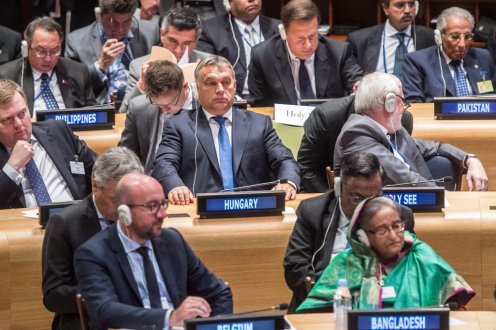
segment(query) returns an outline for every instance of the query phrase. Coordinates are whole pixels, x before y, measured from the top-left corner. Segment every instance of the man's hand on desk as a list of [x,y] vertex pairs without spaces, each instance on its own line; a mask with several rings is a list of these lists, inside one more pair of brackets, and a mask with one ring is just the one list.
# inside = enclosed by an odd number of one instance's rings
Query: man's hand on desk
[[194,197],[190,190],[185,186],[180,186],[171,190],[168,195],[169,202],[173,204],[174,205],[186,205],[194,202]]
[[484,168],[481,162],[476,158],[467,159],[466,164],[468,169],[467,172],[467,182],[469,191],[487,191],[488,187],[488,178]]
[[34,154],[33,148],[29,142],[22,140],[18,140],[15,145],[13,149],[10,157],[7,163],[14,169],[17,171],[24,166],[30,161]]
[[209,317],[211,313],[211,309],[207,301],[201,297],[189,296],[181,303],[181,305],[171,313],[169,321],[169,327],[182,327],[185,319],[193,319],[197,317]]
[[271,190],[281,190],[285,191],[285,199],[288,200],[294,200],[296,197],[296,189],[291,184],[287,183],[279,183]]

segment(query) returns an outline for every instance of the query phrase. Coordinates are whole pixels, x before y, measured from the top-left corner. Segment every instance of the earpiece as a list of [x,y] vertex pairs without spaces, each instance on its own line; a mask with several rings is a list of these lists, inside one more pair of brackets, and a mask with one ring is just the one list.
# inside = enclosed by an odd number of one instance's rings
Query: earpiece
[[227,12],[230,12],[231,10],[230,0],[223,0],[223,4]]
[[441,47],[442,43],[441,31],[437,29],[435,30],[434,31],[434,39],[437,46]]
[[102,19],[101,18],[101,11],[100,7],[94,7],[94,12],[96,21],[99,23],[101,23]]
[[384,105],[386,112],[391,113],[393,113],[396,109],[396,94],[390,92],[390,93],[387,94],[385,98]]
[[119,221],[126,227],[130,226],[132,223],[132,218],[131,211],[128,205],[122,204],[118,206],[118,213]]
[[28,45],[26,40],[22,40],[21,45],[21,52],[22,58],[27,58],[28,56]]
[[364,229],[359,229],[356,231],[356,235],[359,241],[367,247],[370,247],[370,242]]
[[415,9],[414,14],[415,18],[417,16],[419,12],[419,8],[420,6],[419,1],[415,1]]
[[190,90],[192,94],[193,99],[199,102],[199,100],[198,87],[196,82],[192,82],[191,84],[190,82]]
[[278,27],[280,35],[282,40],[286,41],[287,39],[287,37],[285,29],[283,24],[279,24]]
[[334,180],[334,193],[336,198],[339,199],[341,195],[341,181],[340,177],[335,177]]

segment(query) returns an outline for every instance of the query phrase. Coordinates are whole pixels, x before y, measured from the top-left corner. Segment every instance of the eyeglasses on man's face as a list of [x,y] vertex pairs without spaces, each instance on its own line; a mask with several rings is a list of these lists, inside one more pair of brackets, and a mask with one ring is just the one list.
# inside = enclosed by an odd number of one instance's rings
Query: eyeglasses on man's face
[[443,33],[446,35],[453,41],[455,42],[459,42],[463,37],[464,41],[470,41],[473,39],[474,35],[474,33],[470,32],[464,33],[456,32],[453,32],[449,33]]
[[150,215],[156,215],[161,207],[163,207],[166,211],[170,202],[166,199],[165,199],[161,201],[151,201],[144,204],[126,204],[130,207],[141,207],[145,209]]
[[31,48],[35,57],[39,58],[43,58],[48,56],[49,55],[52,57],[56,57],[60,56],[61,52],[61,50],[59,49],[48,50],[41,48]]

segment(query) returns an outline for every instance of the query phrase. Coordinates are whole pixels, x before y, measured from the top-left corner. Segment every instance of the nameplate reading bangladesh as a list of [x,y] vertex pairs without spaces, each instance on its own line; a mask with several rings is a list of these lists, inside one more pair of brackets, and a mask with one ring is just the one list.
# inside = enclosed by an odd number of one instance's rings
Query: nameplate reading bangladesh
[[490,95],[488,96],[477,96],[458,98],[460,97],[446,97],[434,98],[434,102],[435,116],[439,119],[496,119],[496,95]]
[[417,309],[402,309],[362,310],[350,311],[348,318],[348,328],[359,330],[421,330],[440,330],[449,329],[449,308],[419,308]]
[[115,122],[115,108],[112,106],[104,107],[78,108],[74,109],[43,110],[36,113],[37,121],[44,121],[52,119],[55,120],[63,120],[74,130],[92,130],[111,129]]
[[283,330],[285,324],[283,315],[279,314],[263,314],[261,315],[236,315],[228,316],[230,315],[207,318],[201,318],[186,320],[185,323],[185,330]]
[[445,189],[442,187],[383,187],[383,195],[391,198],[398,204],[406,206],[412,209],[413,212],[441,212],[444,207],[445,193]]
[[202,218],[248,217],[259,216],[268,216],[281,215],[285,207],[285,195],[283,191],[245,191],[241,192],[204,193],[197,194],[197,214]]

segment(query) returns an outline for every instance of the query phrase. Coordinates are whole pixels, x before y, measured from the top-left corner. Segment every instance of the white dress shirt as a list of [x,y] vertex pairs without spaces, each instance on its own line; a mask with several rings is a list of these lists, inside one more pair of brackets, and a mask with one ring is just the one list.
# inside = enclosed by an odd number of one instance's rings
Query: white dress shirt
[[[211,114],[204,109],[203,110],[206,117],[210,127],[213,139],[217,157],[218,162],[220,167],[219,143],[218,140],[218,135],[220,127],[218,123],[213,119],[214,115]],[[232,147],[232,108],[222,116],[228,119],[225,122],[226,129],[228,134],[231,145]]]
[[[288,52],[291,59],[291,68],[296,92],[298,101],[302,100],[301,99],[300,92],[299,79],[300,59],[295,56],[290,49],[288,45],[287,48]],[[311,57],[305,60],[305,65],[308,72],[312,88],[314,95],[317,95],[316,91],[315,74],[315,64],[314,66],[315,53],[313,53]]]
[[[36,110],[46,110],[47,108],[45,102],[41,93],[41,77],[42,73],[32,69],[33,78],[34,82],[34,93],[33,118],[36,118]],[[49,86],[51,91],[54,96],[60,110],[66,108],[59,86],[56,73],[52,71],[48,72],[47,71],[47,75],[52,78],[49,80]]]
[[[384,26],[384,30],[381,39],[381,43],[379,56],[376,71],[384,72],[392,74],[394,70],[395,58],[395,53],[397,48],[399,44],[399,41],[396,35],[399,33],[405,33],[405,37],[404,42],[407,47],[408,53],[415,51],[415,43],[413,39],[412,32],[412,27],[411,25],[403,31],[399,31],[394,28],[389,22],[389,20],[387,20]],[[384,51],[385,50],[386,54],[384,57]]]

